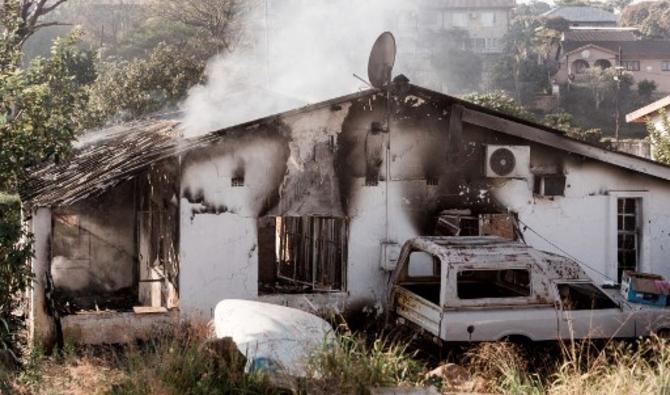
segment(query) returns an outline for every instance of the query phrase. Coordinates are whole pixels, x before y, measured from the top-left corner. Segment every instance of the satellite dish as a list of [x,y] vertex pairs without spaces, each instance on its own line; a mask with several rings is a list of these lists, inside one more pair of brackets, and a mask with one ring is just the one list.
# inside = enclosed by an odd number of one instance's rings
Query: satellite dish
[[379,89],[383,88],[389,84],[391,80],[392,72],[396,56],[396,44],[394,36],[389,32],[384,32],[376,40],[372,48],[368,64],[368,78],[372,86]]

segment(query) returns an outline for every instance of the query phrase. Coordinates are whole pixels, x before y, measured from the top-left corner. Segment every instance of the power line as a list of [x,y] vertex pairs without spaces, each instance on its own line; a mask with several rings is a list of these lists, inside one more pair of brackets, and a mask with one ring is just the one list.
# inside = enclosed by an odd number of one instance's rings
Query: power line
[[524,226],[524,228],[529,230],[535,234],[540,238],[555,248],[569,258],[573,260],[599,274],[605,278],[615,283],[619,282],[611,278],[606,274],[601,272],[593,267],[589,265],[577,258],[572,255],[545,237],[528,225],[521,220],[517,218],[517,220],[520,224]]

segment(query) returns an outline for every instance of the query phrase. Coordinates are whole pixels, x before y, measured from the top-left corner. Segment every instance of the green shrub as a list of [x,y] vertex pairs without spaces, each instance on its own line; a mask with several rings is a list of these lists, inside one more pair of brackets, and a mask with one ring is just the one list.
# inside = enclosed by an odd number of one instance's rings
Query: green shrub
[[31,242],[31,236],[25,233],[21,223],[20,203],[17,197],[8,195],[0,194],[0,352],[8,354],[16,359],[19,340],[19,333],[24,324],[24,318],[19,310],[22,295],[29,285],[31,278],[31,273],[27,262],[32,253]]

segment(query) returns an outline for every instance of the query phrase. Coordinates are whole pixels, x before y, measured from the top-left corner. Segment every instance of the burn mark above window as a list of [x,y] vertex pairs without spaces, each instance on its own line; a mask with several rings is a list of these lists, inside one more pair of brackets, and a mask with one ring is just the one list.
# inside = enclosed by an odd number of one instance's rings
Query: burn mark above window
[[231,179],[231,187],[242,187],[245,185],[245,181],[244,172],[242,168],[240,167],[240,168],[236,169]]

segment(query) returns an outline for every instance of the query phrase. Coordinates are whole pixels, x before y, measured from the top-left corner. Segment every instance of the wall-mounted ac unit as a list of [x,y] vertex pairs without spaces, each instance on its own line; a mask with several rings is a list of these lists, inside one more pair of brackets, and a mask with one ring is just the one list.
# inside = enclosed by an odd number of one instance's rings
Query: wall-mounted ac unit
[[486,152],[485,175],[490,178],[527,178],[530,174],[530,146],[506,145],[486,145]]

